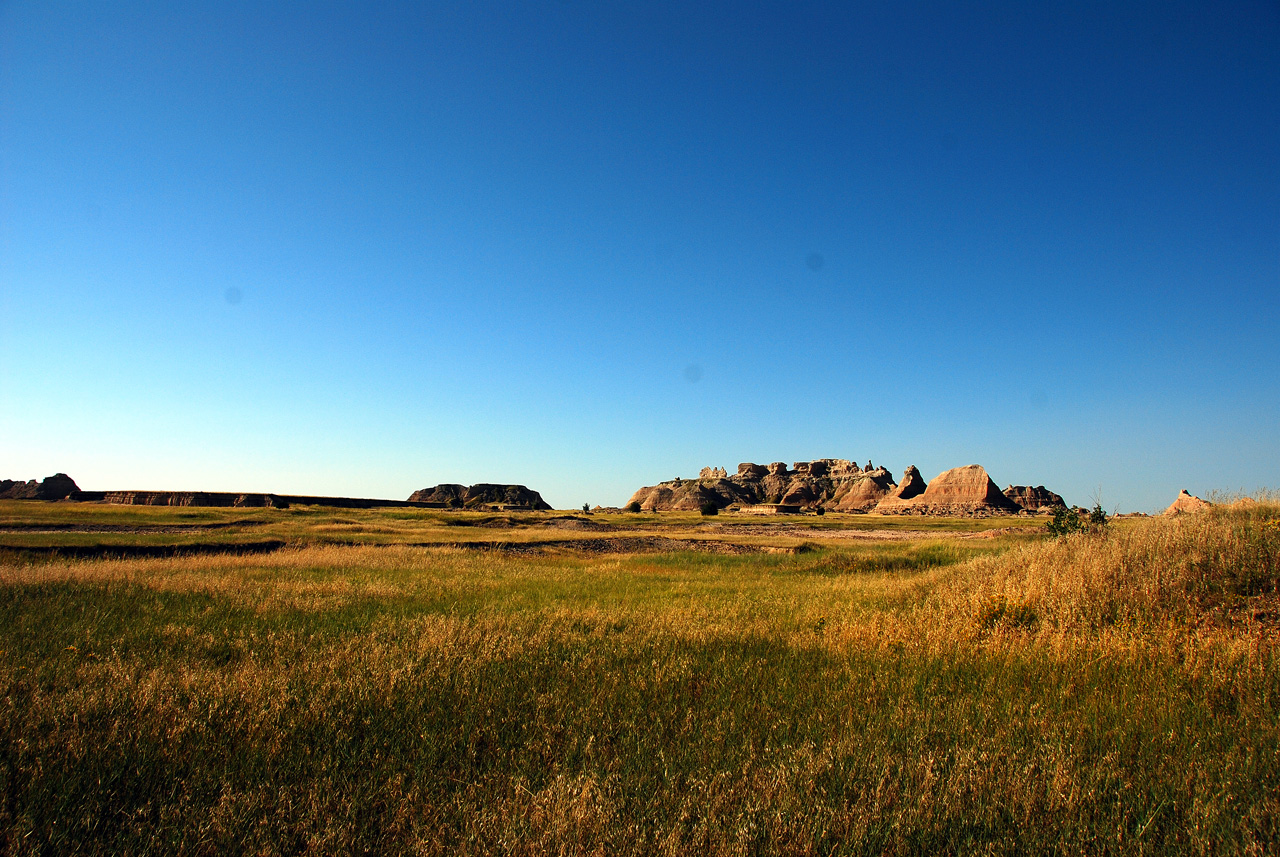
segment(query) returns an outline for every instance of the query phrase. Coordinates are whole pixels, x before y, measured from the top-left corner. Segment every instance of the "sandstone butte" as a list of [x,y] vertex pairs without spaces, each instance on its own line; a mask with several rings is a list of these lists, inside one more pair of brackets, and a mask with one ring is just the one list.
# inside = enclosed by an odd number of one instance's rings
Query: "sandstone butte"
[[1044,512],[1064,505],[1061,497],[1043,487],[1011,486],[1002,493],[980,465],[971,465],[946,471],[927,485],[915,465],[907,467],[901,484],[896,483],[891,472],[868,461],[864,467],[845,459],[820,459],[807,462],[796,462],[790,471],[782,461],[763,466],[748,462],[740,464],[732,477],[722,467],[703,468],[698,479],[675,479],[637,490],[630,501],[646,511],[695,511],[710,503],[720,509],[733,505],[778,504],[852,512],[873,512],[889,514],[959,515],[1011,514],[1026,511]]
[[875,510],[881,513],[945,515],[976,515],[1021,512],[1024,508],[1002,493],[981,465],[967,465],[945,471],[934,478],[920,494],[904,500],[890,500],[887,506],[883,501]]
[[1212,504],[1200,498],[1190,494],[1186,489],[1182,489],[1174,502],[1164,511],[1162,515],[1171,516],[1186,513],[1196,513],[1210,508]]

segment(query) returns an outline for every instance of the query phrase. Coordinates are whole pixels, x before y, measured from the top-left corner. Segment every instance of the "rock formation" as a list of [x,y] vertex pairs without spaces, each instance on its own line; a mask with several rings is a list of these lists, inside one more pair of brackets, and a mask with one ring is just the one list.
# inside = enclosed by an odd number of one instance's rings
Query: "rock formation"
[[1010,485],[1003,492],[1004,496],[1020,506],[1025,510],[1031,512],[1043,511],[1050,512],[1060,508],[1066,508],[1065,502],[1061,496],[1049,490],[1043,486],[1016,486]]
[[547,511],[552,507],[544,501],[538,492],[521,485],[506,485],[482,483],[467,487],[457,484],[443,484],[415,491],[409,498],[409,502],[439,504],[453,508],[473,508],[496,505],[509,508],[513,507]]
[[1209,509],[1212,504],[1182,489],[1177,498],[1162,514],[1172,516],[1185,513],[1195,513]]
[[643,488],[634,493],[627,505],[638,503],[643,511],[699,511],[706,502],[714,503],[719,509],[734,504],[752,504],[757,502],[756,495],[744,489],[743,485],[735,477],[692,480],[673,480],[654,486]]
[[806,462],[795,462],[790,470],[783,461],[762,465],[748,462],[740,464],[734,476],[725,476],[724,468],[704,467],[698,480],[676,479],[640,489],[630,499],[646,511],[696,511],[709,502],[721,509],[731,505],[783,504],[812,509],[821,508],[847,512],[875,512],[894,514],[963,515],[1013,514],[1023,510],[1022,497],[1030,509],[1055,508],[1063,498],[1044,488],[1009,488],[1017,496],[1005,496],[996,486],[981,466],[973,465],[948,470],[927,484],[914,464],[905,470],[901,484],[896,484],[891,472],[868,461],[864,467],[845,459],[820,459]]
[[980,465],[969,465],[945,471],[934,478],[919,495],[905,500],[898,498],[878,504],[875,511],[894,514],[960,515],[966,516],[1016,513],[1022,508],[1002,493]]
[[909,465],[904,472],[902,483],[888,493],[875,504],[875,511],[882,513],[890,513],[908,505],[910,501],[924,493],[928,487],[918,469],[913,465]]
[[16,482],[12,480],[0,480],[0,499],[18,499],[63,500],[80,491],[75,482],[66,473],[58,473],[39,482],[32,480],[25,482]]
[[865,512],[873,510],[881,500],[897,489],[891,473],[883,467],[864,470],[857,476],[849,476],[834,496],[834,508],[838,511]]
[[702,468],[699,480],[676,479],[639,489],[628,502],[638,503],[645,511],[664,510],[696,511],[709,502],[722,509],[729,505],[788,504],[811,508],[821,506],[850,511],[865,511],[896,486],[890,472],[880,467],[865,472],[854,462],[841,459],[820,459],[807,462],[796,462],[790,470],[784,461],[761,465],[748,462],[739,464],[736,474],[728,477],[725,469],[717,467]]

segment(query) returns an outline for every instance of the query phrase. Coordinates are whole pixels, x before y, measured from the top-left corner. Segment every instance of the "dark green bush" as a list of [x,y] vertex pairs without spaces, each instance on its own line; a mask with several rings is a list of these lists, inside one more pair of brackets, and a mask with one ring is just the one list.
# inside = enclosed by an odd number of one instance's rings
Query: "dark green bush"
[[1098,502],[1090,511],[1075,507],[1063,507],[1055,511],[1053,519],[1046,524],[1047,531],[1054,537],[1064,536],[1075,532],[1100,531],[1109,525],[1109,518]]

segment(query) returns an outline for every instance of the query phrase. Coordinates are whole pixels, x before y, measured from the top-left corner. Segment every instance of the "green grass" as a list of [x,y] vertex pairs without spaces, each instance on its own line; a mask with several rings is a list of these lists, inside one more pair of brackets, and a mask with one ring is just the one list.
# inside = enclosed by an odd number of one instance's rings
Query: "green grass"
[[[1273,621],[1279,510],[1270,505],[1179,522],[1149,521],[1095,537],[1048,541],[1014,533],[978,540],[947,529],[918,539],[842,540],[837,528],[802,553],[517,554],[429,547],[320,545],[300,523],[268,532],[290,534],[291,546],[266,556],[0,561],[0,849],[7,853],[562,853],[566,854],[1273,853],[1280,841],[1280,682]],[[411,537],[452,527],[444,519],[323,511],[304,516],[319,525],[408,526]],[[988,612],[995,595],[1035,617],[1018,623]],[[1118,621],[1098,621],[1118,600],[1135,606]]]

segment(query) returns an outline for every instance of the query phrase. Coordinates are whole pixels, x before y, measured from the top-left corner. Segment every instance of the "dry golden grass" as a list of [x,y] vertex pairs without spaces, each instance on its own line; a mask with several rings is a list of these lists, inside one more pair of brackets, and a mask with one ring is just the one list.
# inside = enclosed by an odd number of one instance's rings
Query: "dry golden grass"
[[952,614],[986,614],[990,620],[1023,625],[1049,634],[1075,630],[1229,621],[1247,624],[1256,620],[1269,627],[1274,624],[1280,555],[1280,505],[1250,502],[1216,507],[1204,513],[1151,520],[1098,534],[1079,534],[1023,546],[1001,556],[977,560],[937,594],[937,607]]
[[0,849],[12,853],[324,853],[358,851],[428,854],[1077,853],[1271,853],[1280,841],[1280,685],[1274,618],[1280,508],[1266,502],[1175,520],[1147,520],[1102,534],[1036,542],[952,539],[835,545],[800,554],[527,555],[442,548],[309,545],[262,555],[25,562],[0,565],[0,783]]

